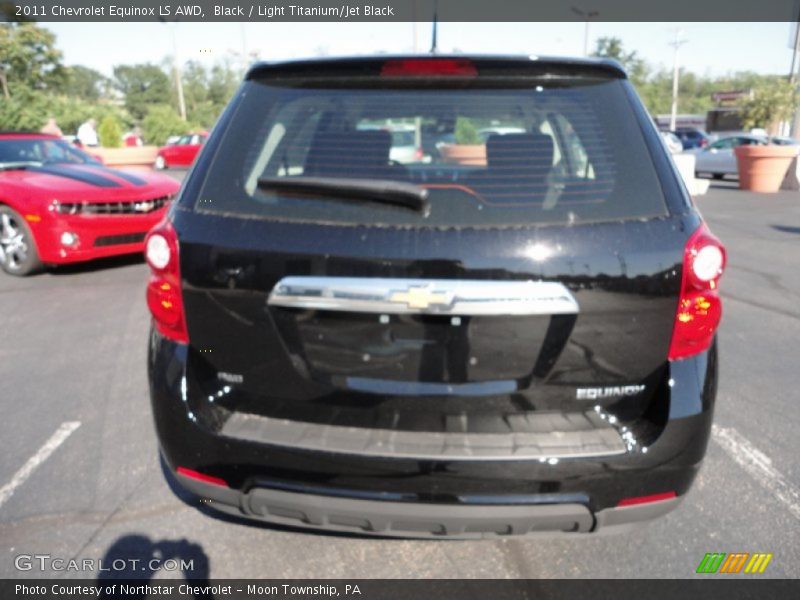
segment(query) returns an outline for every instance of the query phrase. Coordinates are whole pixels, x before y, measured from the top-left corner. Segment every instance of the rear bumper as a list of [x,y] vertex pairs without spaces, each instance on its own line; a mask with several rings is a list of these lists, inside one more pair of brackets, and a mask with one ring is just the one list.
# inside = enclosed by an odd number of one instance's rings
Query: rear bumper
[[[226,485],[217,485],[176,474],[178,483],[219,510],[244,517],[297,526],[393,536],[478,537],[550,531],[577,533],[618,530],[635,526],[673,510],[688,491],[702,461],[710,433],[716,384],[716,349],[669,365],[665,424],[647,449],[628,448],[622,453],[545,460],[532,458],[496,460],[368,455],[307,448],[225,434],[223,422],[211,429],[192,410],[207,399],[192,396],[199,388],[186,368],[189,349],[153,333],[150,338],[149,369],[151,400],[162,453],[173,474],[180,467],[222,479]],[[620,508],[621,500],[674,492],[675,498]]]
[[384,501],[301,493],[262,487],[252,488],[246,492],[198,481],[176,473],[177,483],[208,505],[226,514],[288,526],[381,536],[466,539],[508,535],[517,535],[602,532],[615,533],[636,527],[673,510],[681,501],[681,497],[635,506],[608,508],[593,514],[585,504],[570,502],[532,504],[462,505]]
[[[48,215],[32,227],[33,233],[41,261],[50,264],[62,264],[78,262],[112,256],[143,252],[145,234],[164,217],[167,206],[144,215],[118,215],[56,216]],[[61,243],[61,237],[66,231],[77,235],[77,243],[67,246]]]

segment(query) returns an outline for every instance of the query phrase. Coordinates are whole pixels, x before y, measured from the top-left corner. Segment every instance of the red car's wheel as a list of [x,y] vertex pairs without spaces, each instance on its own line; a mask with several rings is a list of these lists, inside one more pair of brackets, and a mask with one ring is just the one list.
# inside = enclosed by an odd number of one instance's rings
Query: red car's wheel
[[165,169],[167,168],[167,164],[165,159],[162,155],[158,155],[155,160],[155,161],[154,165],[156,169],[161,170]]
[[33,236],[23,218],[7,206],[0,206],[0,266],[8,274],[19,276],[25,276],[39,271],[42,267],[38,254]]

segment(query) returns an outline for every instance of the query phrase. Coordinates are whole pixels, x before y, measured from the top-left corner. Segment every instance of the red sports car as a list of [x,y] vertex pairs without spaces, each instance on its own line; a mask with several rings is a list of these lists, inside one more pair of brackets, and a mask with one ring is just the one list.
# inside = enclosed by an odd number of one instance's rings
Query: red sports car
[[173,144],[165,146],[159,149],[154,165],[158,169],[164,169],[172,167],[187,167],[191,166],[206,140],[209,135],[205,132],[198,132],[189,134],[182,136]]
[[107,168],[80,150],[55,136],[29,133],[0,133],[0,267],[11,275],[27,275],[41,269],[44,265],[76,262],[114,255],[141,252],[146,232],[163,217],[169,203],[179,190],[179,184],[173,179],[157,174],[131,173]]

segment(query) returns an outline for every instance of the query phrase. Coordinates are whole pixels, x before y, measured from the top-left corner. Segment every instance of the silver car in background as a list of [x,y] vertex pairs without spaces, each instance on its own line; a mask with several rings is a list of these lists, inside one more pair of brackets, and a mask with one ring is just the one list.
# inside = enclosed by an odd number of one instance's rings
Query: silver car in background
[[695,175],[709,174],[715,179],[721,179],[726,175],[738,176],[738,168],[734,148],[741,145],[766,145],[768,141],[767,137],[747,134],[742,134],[719,139],[705,147],[686,150],[686,154],[693,154],[696,158]]

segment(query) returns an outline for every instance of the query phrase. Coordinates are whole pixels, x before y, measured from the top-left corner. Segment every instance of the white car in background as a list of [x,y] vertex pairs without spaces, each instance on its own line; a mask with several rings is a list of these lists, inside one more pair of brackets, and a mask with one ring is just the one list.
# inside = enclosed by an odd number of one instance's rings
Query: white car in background
[[659,131],[661,138],[668,150],[672,154],[677,154],[683,151],[683,144],[679,138],[674,134],[670,132],[666,131]]
[[416,128],[412,125],[399,125],[388,128],[392,138],[392,143],[389,156],[390,160],[403,164],[422,162],[423,158],[422,150],[416,144]]
[[362,131],[377,130],[383,130],[388,131],[391,135],[391,143],[389,159],[394,162],[402,164],[407,164],[430,161],[430,157],[424,157],[422,149],[416,145],[416,129],[414,125],[400,124],[377,125],[375,124],[358,124],[357,129]]
[[478,130],[478,134],[485,143],[491,135],[500,135],[524,133],[527,131],[524,128],[507,126],[499,126],[497,127],[489,127]]

